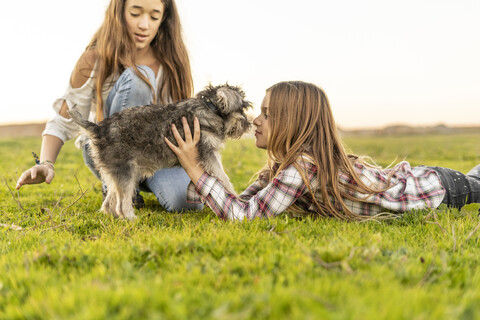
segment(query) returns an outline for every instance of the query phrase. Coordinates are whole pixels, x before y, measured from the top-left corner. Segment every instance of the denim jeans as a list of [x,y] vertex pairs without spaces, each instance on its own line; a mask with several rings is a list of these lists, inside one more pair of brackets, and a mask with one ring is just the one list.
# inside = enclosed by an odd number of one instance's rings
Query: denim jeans
[[473,203],[480,203],[480,165],[479,164],[466,174],[450,169],[441,167],[428,167],[436,171],[439,176],[446,191],[446,193],[442,203],[447,204],[448,206],[460,209],[462,207],[466,204]]
[[[174,167],[156,171],[154,175],[141,182],[139,187],[141,190],[154,193],[160,205],[168,211],[201,210],[204,206],[200,204],[191,204],[186,202],[186,192],[190,179],[182,167]],[[152,92],[149,86],[142,80],[138,77],[133,68],[127,68],[121,75],[114,85],[105,102],[104,114],[105,118],[109,117],[116,113],[121,111],[126,108],[151,104],[153,100]],[[84,147],[83,152],[84,159],[87,166],[97,178],[101,180],[99,173],[95,168],[92,160],[89,154],[89,143],[87,142]],[[155,89],[156,87],[156,81],[154,72],[148,67],[144,66],[136,66],[148,79]]]

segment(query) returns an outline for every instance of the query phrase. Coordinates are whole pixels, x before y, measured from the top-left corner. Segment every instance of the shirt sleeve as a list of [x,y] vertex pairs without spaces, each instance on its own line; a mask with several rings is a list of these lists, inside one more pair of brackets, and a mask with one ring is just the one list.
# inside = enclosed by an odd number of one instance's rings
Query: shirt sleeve
[[264,186],[260,181],[257,180],[253,183],[238,196],[241,200],[246,201],[248,200],[258,193]]
[[[261,181],[257,180],[253,183],[245,190],[238,196],[242,201],[244,201],[248,200],[255,195],[262,189],[263,189],[266,184],[267,183],[263,182],[263,185]],[[187,202],[192,203],[202,203],[202,199],[199,193],[197,192],[195,184],[191,182],[190,182],[187,189]],[[207,176],[208,178],[208,173]]]
[[[216,178],[204,173],[195,186],[196,191],[202,200],[215,212],[217,216],[223,219],[239,220],[248,219],[253,219],[257,217],[271,217],[279,214],[283,212],[305,193],[306,187],[301,175],[293,165],[292,165],[281,171],[265,188],[258,189],[256,182],[248,188],[252,188],[243,193],[245,197],[249,196],[249,199],[245,201],[238,197],[227,192],[222,183]],[[308,173],[307,176],[309,180],[313,180],[313,174]]]
[[73,107],[80,112],[83,118],[87,118],[89,117],[94,91],[93,70],[92,74],[85,84],[79,88],[72,88],[70,83],[62,97],[56,100],[53,104],[53,108],[55,112],[55,116],[47,122],[46,127],[42,135],[52,135],[57,137],[64,142],[73,138],[79,134],[79,129],[72,119],[68,119],[60,115],[59,113],[64,101],[65,101],[70,111]]

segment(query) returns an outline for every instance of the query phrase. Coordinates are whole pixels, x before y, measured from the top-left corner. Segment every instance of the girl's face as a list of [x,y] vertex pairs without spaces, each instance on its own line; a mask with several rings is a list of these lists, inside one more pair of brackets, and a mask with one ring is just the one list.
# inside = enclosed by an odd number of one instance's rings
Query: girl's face
[[127,28],[130,35],[134,40],[138,51],[141,50],[148,49],[152,41],[156,35],[161,23],[164,12],[164,6],[161,0],[127,0],[125,8],[125,19],[127,24]]
[[268,110],[269,100],[269,93],[267,93],[264,98],[261,107],[261,114],[254,119],[253,123],[256,127],[255,133],[256,141],[256,146],[262,149],[266,149],[268,144],[269,128]]

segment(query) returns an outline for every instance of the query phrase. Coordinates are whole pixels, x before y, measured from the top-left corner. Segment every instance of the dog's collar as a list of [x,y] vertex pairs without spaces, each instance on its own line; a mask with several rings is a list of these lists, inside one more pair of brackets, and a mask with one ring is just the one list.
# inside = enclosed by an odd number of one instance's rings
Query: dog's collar
[[223,117],[225,116],[221,113],[219,108],[208,98],[204,96],[201,96],[201,99],[209,109]]

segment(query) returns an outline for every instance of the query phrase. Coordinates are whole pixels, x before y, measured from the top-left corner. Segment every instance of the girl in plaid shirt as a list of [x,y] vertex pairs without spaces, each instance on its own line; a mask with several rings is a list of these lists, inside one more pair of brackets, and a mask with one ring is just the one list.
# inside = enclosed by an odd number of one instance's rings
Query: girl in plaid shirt
[[193,137],[185,118],[183,124],[186,139],[182,139],[176,128],[171,126],[178,146],[166,140],[167,144],[173,150],[192,181],[187,194],[188,200],[207,203],[218,216],[224,219],[238,219],[275,216],[287,210],[305,212],[345,219],[363,219],[386,211],[402,213],[413,209],[436,208],[442,203],[459,208],[468,203],[480,203],[480,164],[466,175],[448,168],[419,166],[414,168],[404,161],[389,169],[383,169],[369,163],[364,158],[346,153],[338,134],[328,99],[323,90],[313,84],[296,81],[278,83],[267,89],[261,108],[261,114],[254,120],[256,147],[268,150],[268,162],[254,183],[238,196],[228,193],[220,181],[206,173],[197,160],[197,144],[200,136],[199,122],[195,119]]

